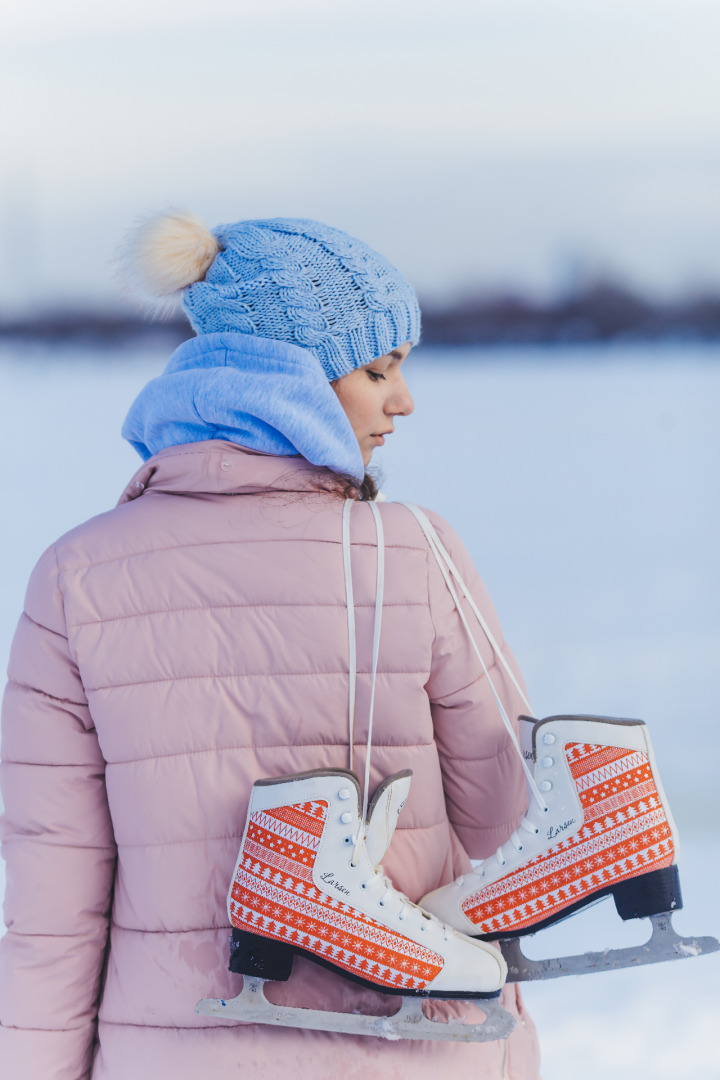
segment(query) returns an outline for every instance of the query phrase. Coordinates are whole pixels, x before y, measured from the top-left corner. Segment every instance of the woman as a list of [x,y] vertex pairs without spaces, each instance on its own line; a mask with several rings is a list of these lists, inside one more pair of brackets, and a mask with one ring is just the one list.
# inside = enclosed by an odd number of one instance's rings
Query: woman
[[[421,327],[415,293],[397,270],[364,244],[317,222],[291,219],[238,223],[210,232],[189,215],[169,215],[140,229],[134,258],[142,280],[158,294],[179,293],[197,336],[176,350],[163,375],[146,386],[131,408],[123,432],[145,460],[115,509],[77,527],[44,554],[33,573],[11,657],[3,718],[4,855],[7,861],[6,935],[0,946],[0,1053],[6,1075],[32,1080],[146,1080],[306,1075],[325,1080],[375,1071],[422,1080],[446,1065],[459,1077],[537,1077],[537,1043],[514,986],[502,998],[520,1021],[508,1042],[461,1045],[383,1041],[309,1031],[228,1024],[193,1013],[198,997],[236,995],[240,979],[227,971],[227,890],[255,780],[348,765],[348,629],[340,527],[345,497],[353,498],[352,553],[358,652],[356,759],[362,766],[370,683],[376,560],[373,514],[360,504],[376,494],[365,467],[399,418],[413,411],[403,369]],[[384,864],[391,881],[414,900],[458,875],[509,837],[528,804],[521,769],[420,527],[404,506],[383,505],[386,577],[371,766],[371,790],[400,769],[414,772],[409,798]],[[389,999],[300,958],[289,980],[267,991],[278,1002],[320,1009],[382,1013]],[[501,642],[496,616],[462,545],[444,522],[432,519]],[[521,707],[509,679],[493,668],[508,712],[515,718]]]

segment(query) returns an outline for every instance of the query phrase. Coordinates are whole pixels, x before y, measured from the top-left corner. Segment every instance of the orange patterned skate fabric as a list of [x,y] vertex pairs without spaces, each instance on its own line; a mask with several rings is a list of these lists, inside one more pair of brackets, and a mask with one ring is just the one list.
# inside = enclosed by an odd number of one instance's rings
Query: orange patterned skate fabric
[[380,986],[421,991],[442,969],[444,961],[440,955],[383,926],[343,900],[349,893],[338,874],[327,875],[328,894],[317,888],[313,880],[313,869],[327,813],[327,802],[320,800],[255,812],[250,819],[240,861],[231,888],[229,904],[232,926],[298,946]]
[[516,932],[548,918],[602,888],[672,864],[674,851],[670,830],[653,778],[647,754],[622,748],[580,743],[567,743],[565,754],[584,813],[583,826],[575,832],[570,823],[554,824],[548,831],[548,839],[560,836],[558,842],[517,870],[465,898],[461,906],[465,915],[475,923],[478,933]]

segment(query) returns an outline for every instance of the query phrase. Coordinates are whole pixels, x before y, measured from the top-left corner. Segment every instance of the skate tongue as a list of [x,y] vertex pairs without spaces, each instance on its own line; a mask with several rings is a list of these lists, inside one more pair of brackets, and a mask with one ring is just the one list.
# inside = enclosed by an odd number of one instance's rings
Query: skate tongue
[[389,846],[397,824],[398,818],[408,796],[412,775],[411,770],[405,770],[386,779],[377,790],[369,806],[365,834],[365,847],[372,866],[379,866]]
[[536,718],[524,715],[518,716],[518,740],[524,761],[529,764],[534,763],[535,759],[535,755],[533,745],[533,733],[537,722]]

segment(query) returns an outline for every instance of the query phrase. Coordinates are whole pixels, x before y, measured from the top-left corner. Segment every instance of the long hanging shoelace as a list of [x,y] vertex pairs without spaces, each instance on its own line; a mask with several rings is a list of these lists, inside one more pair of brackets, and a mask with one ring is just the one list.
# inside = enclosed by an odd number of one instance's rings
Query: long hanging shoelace
[[[534,719],[534,714],[526,695],[505,657],[481,612],[478,608],[457,567],[446,549],[432,524],[422,509],[413,504],[402,503],[418,521],[440,570],[466,632],[486,678],[502,720],[523,767],[530,795],[541,813],[549,813],[549,808],[536,783],[532,772],[526,762],[510,719],[494,684],[453,584],[454,579],[478,621],[490,645],[497,660],[509,677],[530,715]],[[537,835],[539,831],[537,824],[533,821],[528,812],[521,820],[520,827],[526,833]],[[518,852],[524,850],[520,832],[516,830],[508,841]],[[494,855],[498,863],[502,867],[507,862],[503,844]],[[473,862],[477,869],[481,864],[481,860]]]
[[[353,863],[357,862],[357,855],[362,842],[368,807],[373,723],[377,669],[379,653],[384,590],[385,558],[384,535],[381,516],[376,504],[371,501],[369,505],[373,515],[377,542],[377,560],[375,605],[373,638],[371,683],[366,746],[361,826],[358,832],[353,853]],[[344,503],[342,525],[342,542],[348,624],[349,662],[349,700],[348,704],[349,768],[353,772],[354,756],[354,729],[357,671],[357,647],[351,559],[350,522],[353,500],[347,499]]]
[[[385,545],[381,515],[375,503],[369,502],[375,525],[377,544],[377,560],[370,699],[369,703],[364,776],[362,815],[358,832],[355,837],[351,865],[357,864],[367,822],[375,693],[381,631],[385,573]],[[342,529],[343,561],[348,622],[349,671],[348,720],[349,744],[349,769],[353,772],[354,756],[354,731],[357,671],[357,641],[351,559],[350,516],[354,501],[346,500],[343,508]],[[404,894],[397,890],[380,866],[376,868],[372,876],[360,884],[363,889],[384,889],[377,905],[384,907],[391,901],[398,902],[397,920],[402,923],[413,914],[417,917],[419,930],[442,935],[445,941],[449,941],[452,931],[448,926],[421,909]]]

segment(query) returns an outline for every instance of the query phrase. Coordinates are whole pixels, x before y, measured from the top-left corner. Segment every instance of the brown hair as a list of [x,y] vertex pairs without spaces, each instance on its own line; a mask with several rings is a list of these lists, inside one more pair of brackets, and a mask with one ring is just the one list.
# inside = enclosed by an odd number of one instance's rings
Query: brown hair
[[333,472],[332,477],[322,484],[322,489],[332,493],[344,499],[351,499],[359,501],[374,501],[378,493],[378,481],[367,471],[360,483],[351,477]]

